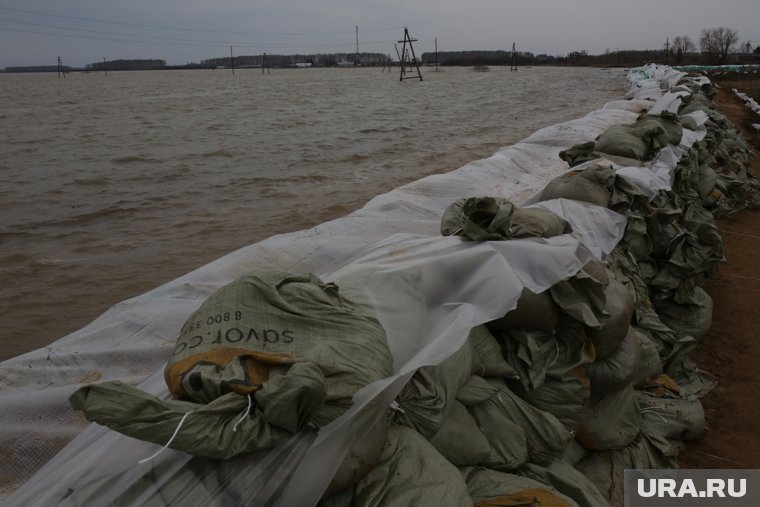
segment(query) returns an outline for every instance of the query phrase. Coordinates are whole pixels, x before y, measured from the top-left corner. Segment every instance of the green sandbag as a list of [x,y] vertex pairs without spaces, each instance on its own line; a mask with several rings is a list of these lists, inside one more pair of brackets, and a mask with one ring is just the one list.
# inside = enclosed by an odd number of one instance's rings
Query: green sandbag
[[[461,389],[458,397],[468,408],[470,412],[484,430],[488,439],[490,431],[484,427],[497,427],[499,421],[510,422],[524,430],[530,461],[537,463],[548,463],[562,456],[565,448],[572,437],[572,432],[567,430],[554,416],[533,407],[511,392],[504,382],[498,379],[485,380],[474,375]],[[477,404],[469,405],[468,398],[482,399],[482,393],[489,390],[488,384],[492,393],[487,399]],[[467,391],[477,391],[474,395]]]
[[584,366],[591,382],[591,394],[594,399],[599,399],[614,393],[628,386],[637,375],[640,366],[641,356],[641,347],[637,334],[631,330],[629,326],[629,330],[624,339],[613,353],[605,358]]
[[517,208],[508,200],[497,197],[460,198],[447,207],[443,214],[441,224],[441,232],[443,236],[458,235],[474,241],[497,240],[531,237],[550,237],[570,233],[572,229],[567,221],[550,211],[542,208]]
[[662,127],[668,139],[668,143],[675,146],[679,146],[683,133],[683,128],[679,122],[678,116],[672,113],[667,112],[663,112],[657,115],[647,114],[639,116],[635,125],[637,130],[641,131],[645,131],[656,126]]
[[526,390],[524,386],[518,382],[511,381],[507,384],[513,392],[532,406],[538,409],[552,414],[570,430],[575,430],[580,422],[585,416],[590,397],[590,381],[583,367],[577,366],[558,378],[553,375],[545,379],[541,386],[533,390]]
[[593,346],[588,338],[579,330],[569,327],[563,327],[554,332],[535,330],[514,329],[507,331],[499,331],[493,334],[501,344],[506,359],[518,373],[520,382],[528,390],[534,390],[540,387],[548,377],[562,378],[566,372],[576,367],[593,361],[594,355]]
[[120,382],[112,381],[80,388],[69,399],[74,410],[83,410],[88,419],[131,437],[163,445],[199,456],[217,459],[227,459],[239,454],[273,447],[285,441],[307,425],[325,399],[324,378],[312,363],[297,363],[291,367],[285,375],[276,376],[262,386],[254,395],[255,407],[246,415],[249,398],[233,393],[228,393],[206,404],[172,400],[163,400]]
[[465,482],[457,468],[443,458],[424,437],[412,429],[401,426],[391,426],[386,444],[377,466],[354,487],[353,507],[440,507],[444,505],[455,507],[471,507],[472,503]]
[[707,292],[699,286],[693,285],[688,289],[692,294],[690,299],[681,304],[674,301],[655,301],[655,308],[662,322],[669,327],[680,336],[691,336],[697,340],[701,340],[708,332],[711,326],[712,320],[713,304],[712,299]]
[[559,309],[552,299],[549,290],[536,294],[528,289],[524,288],[515,308],[511,309],[505,316],[488,323],[488,327],[495,330],[524,329],[554,330],[558,325],[560,317]]
[[608,450],[627,446],[638,434],[641,428],[641,417],[638,404],[633,387],[630,386],[604,398],[591,406],[586,417],[579,426],[576,433],[576,438],[584,448],[595,451]]
[[[515,422],[503,416],[501,410],[495,409],[489,401],[493,396],[499,396],[500,390],[481,378],[474,376],[463,387],[458,394],[458,400],[466,406],[480,429],[487,439],[491,451],[489,457],[479,463],[501,471],[509,471],[517,469],[524,465],[529,459],[528,443],[525,430]],[[465,436],[466,441],[470,440]]]
[[449,408],[447,416],[439,430],[429,442],[440,452],[443,457],[456,466],[472,466],[486,463],[491,455],[491,447],[487,438],[483,433],[486,429],[482,430],[467,409],[461,402],[454,400]]
[[483,377],[494,377],[515,379],[519,377],[515,369],[504,359],[500,345],[485,325],[480,325],[473,328],[470,333],[468,339],[473,352],[473,373]]
[[254,271],[239,278],[215,292],[192,314],[183,327],[165,371],[165,378],[171,394],[191,401],[160,400],[129,386],[112,382],[82,388],[71,396],[72,406],[85,412],[87,418],[133,437],[165,445],[177,427],[182,426],[170,446],[199,456],[226,458],[242,453],[273,447],[308,425],[319,427],[329,423],[351,406],[353,394],[366,385],[391,375],[392,360],[383,329],[377,320],[355,304],[341,296],[336,285],[323,283],[315,275]]
[[587,202],[605,207],[609,205],[615,180],[615,174],[611,167],[597,164],[593,164],[584,170],[572,170],[551,180],[542,190],[539,196],[540,201],[562,198]]
[[415,429],[425,438],[429,440],[438,432],[446,417],[454,399],[461,386],[469,379],[473,372],[474,364],[473,350],[469,341],[454,354],[438,365],[425,367],[418,369],[396,398],[396,402],[401,410],[393,412],[393,419],[396,424],[408,426]]
[[585,332],[594,344],[597,360],[605,359],[613,354],[625,338],[634,312],[634,301],[627,288],[621,283],[611,277],[604,290],[605,300],[603,311],[609,315],[603,326],[599,329],[588,328]]
[[553,300],[560,308],[564,312],[575,320],[592,329],[601,329],[609,318],[609,313],[605,311],[606,298],[605,289],[609,282],[609,276],[603,264],[597,261],[589,261],[577,274],[572,277],[557,283],[549,289]]
[[330,497],[351,489],[356,483],[367,475],[377,464],[381,456],[387,440],[390,426],[387,418],[383,417],[373,425],[369,432],[360,439],[355,440],[329,484],[323,496]]
[[578,505],[571,499],[544,482],[521,476],[497,471],[481,467],[467,467],[460,470],[467,484],[468,491],[476,507],[520,506],[539,505],[549,507],[572,507]]
[[642,120],[630,125],[615,125],[610,127],[596,139],[596,151],[605,154],[629,158],[641,161],[652,160],[659,150],[669,144],[667,133],[663,127],[656,121]]
[[640,356],[639,367],[632,380],[634,386],[646,380],[658,377],[663,373],[663,369],[661,359],[656,346],[649,336],[644,330],[632,325],[629,332],[634,335],[639,347],[638,355]]
[[582,163],[599,158],[595,153],[595,142],[590,141],[576,145],[566,150],[560,151],[559,156],[560,158],[568,163],[571,168]]

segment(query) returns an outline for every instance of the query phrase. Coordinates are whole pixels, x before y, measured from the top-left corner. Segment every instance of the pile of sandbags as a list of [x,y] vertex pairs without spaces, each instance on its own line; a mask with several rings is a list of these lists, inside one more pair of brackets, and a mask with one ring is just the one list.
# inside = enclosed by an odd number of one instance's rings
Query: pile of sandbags
[[[574,169],[550,181],[536,198],[540,201],[563,199],[590,203],[624,215],[628,223],[622,240],[603,262],[590,261],[575,274],[537,295],[525,288],[515,307],[497,319],[472,329],[465,344],[440,364],[417,369],[380,421],[349,452],[319,504],[325,507],[503,505],[604,506],[620,502],[624,468],[672,467],[683,442],[700,437],[705,420],[698,397],[715,385],[694,363],[693,349],[711,327],[712,301],[701,285],[723,260],[723,244],[713,218],[760,202],[760,188],[745,168],[751,153],[710,101],[712,90],[701,81],[684,78],[675,86],[684,97],[678,113],[644,114],[632,125],[612,127],[597,138],[560,154]],[[365,309],[343,297],[337,287],[312,276],[253,271],[212,295],[185,323],[166,371],[167,386],[178,400],[159,400],[125,384],[107,383],[83,387],[70,399],[87,417],[122,433],[205,457],[224,458],[279,445],[299,433],[320,428],[348,410],[358,389],[391,375],[393,362],[381,324]],[[589,231],[572,231],[571,220],[539,206],[519,207],[499,196],[459,198],[442,213],[441,234],[469,241],[532,241]],[[677,161],[670,189],[648,192],[616,171],[618,160],[650,161],[697,127],[693,112],[707,114],[706,134]]]
[[[714,91],[700,81],[684,79],[676,86],[685,99],[679,113],[642,114],[633,125],[611,128],[596,139],[564,151],[561,155],[574,169],[548,183],[536,199],[573,199],[612,209],[628,218],[624,238],[604,262],[590,262],[574,276],[537,295],[525,289],[515,308],[501,318],[474,329],[466,346],[440,365],[419,369],[397,399],[391,425],[411,428],[429,444],[420,460],[434,453],[460,470],[464,481],[454,487],[452,469],[439,473],[448,483],[437,486],[429,501],[423,494],[409,503],[394,495],[376,503],[366,501],[362,484],[342,495],[343,503],[322,502],[326,505],[431,505],[451,488],[446,505],[513,505],[519,501],[560,505],[608,505],[622,502],[622,473],[625,468],[673,467],[684,442],[701,437],[705,420],[699,397],[715,385],[709,376],[697,369],[692,356],[695,345],[706,335],[711,323],[712,301],[701,285],[723,260],[723,244],[713,218],[755,204],[760,191],[746,169],[750,152],[709,100]],[[538,217],[534,207],[521,208],[500,197],[460,198],[445,211],[440,231],[474,241],[543,238],[573,232],[567,222],[543,208]],[[672,188],[648,193],[615,171],[621,160],[652,161],[664,147],[679,145],[686,129],[697,129],[692,111],[705,111],[707,134],[682,156],[675,169]],[[394,468],[384,468],[379,477],[396,477]],[[414,487],[413,477],[399,491]]]

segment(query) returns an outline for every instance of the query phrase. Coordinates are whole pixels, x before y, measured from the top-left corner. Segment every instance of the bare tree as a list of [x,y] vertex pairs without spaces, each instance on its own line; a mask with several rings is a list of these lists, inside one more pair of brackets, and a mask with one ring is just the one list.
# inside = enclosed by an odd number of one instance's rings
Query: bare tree
[[676,36],[673,40],[671,46],[676,59],[676,63],[680,64],[685,54],[693,52],[696,48],[689,36],[684,35],[682,36]]
[[717,58],[717,64],[723,64],[727,56],[732,50],[738,41],[738,34],[736,30],[722,27],[702,30],[700,41],[700,47],[702,52],[707,54],[710,63],[714,63]]

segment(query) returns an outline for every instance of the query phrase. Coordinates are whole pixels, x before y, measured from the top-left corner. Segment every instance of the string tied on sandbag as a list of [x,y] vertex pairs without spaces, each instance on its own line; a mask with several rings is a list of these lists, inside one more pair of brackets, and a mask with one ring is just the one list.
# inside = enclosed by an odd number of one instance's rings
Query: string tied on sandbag
[[174,432],[167,443],[157,452],[147,458],[138,461],[138,464],[142,464],[151,461],[159,455],[168,448],[175,438],[188,416],[194,412],[192,411],[185,413],[181,419]]
[[652,408],[641,409],[640,412],[641,414],[650,413],[652,413],[659,417],[662,421],[662,422],[667,424],[667,420],[659,413],[660,411],[656,409]]
[[249,416],[252,406],[251,394],[247,394],[248,405],[244,413],[233,426],[233,432],[236,432],[236,430],[238,426],[243,420]]

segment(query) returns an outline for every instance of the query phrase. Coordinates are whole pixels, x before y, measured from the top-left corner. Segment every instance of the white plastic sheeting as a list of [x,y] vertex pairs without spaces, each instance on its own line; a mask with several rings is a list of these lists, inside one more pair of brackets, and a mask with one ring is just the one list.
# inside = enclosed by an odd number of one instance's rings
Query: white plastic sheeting
[[[613,102],[586,117],[541,129],[523,141],[450,173],[431,176],[378,196],[361,209],[345,217],[305,231],[277,236],[237,251],[139,297],[117,304],[93,323],[47,347],[0,364],[0,448],[6,458],[0,466],[5,494],[22,480],[27,483],[7,500],[9,505],[75,505],[90,502],[141,505],[159,498],[184,505],[213,505],[234,494],[249,504],[314,505],[318,500],[353,441],[364,437],[417,367],[441,362],[464,342],[470,327],[501,316],[514,305],[524,286],[538,293],[575,273],[587,260],[608,254],[623,234],[624,218],[600,207],[563,200],[538,204],[566,217],[576,232],[555,238],[476,243],[438,236],[441,213],[451,202],[462,197],[493,195],[521,203],[568,167],[558,156],[559,151],[593,139],[613,125],[635,122],[639,113],[657,105],[650,99]],[[87,423],[68,406],[68,395],[85,383],[114,379],[138,384],[146,392],[168,397],[161,372],[183,323],[211,292],[253,268],[315,273],[338,284],[346,295],[368,306],[385,326],[394,356],[394,375],[360,391],[351,410],[316,434],[306,432],[272,451],[242,456],[222,465],[169,450],[142,466],[136,462],[159,449],[155,445],[138,441]],[[668,187],[680,146],[644,167],[617,166],[619,172],[647,191]],[[636,73],[637,83],[673,83],[677,74],[655,66]],[[681,145],[700,139],[699,131],[685,135]],[[74,438],[57,456],[60,446]]]

